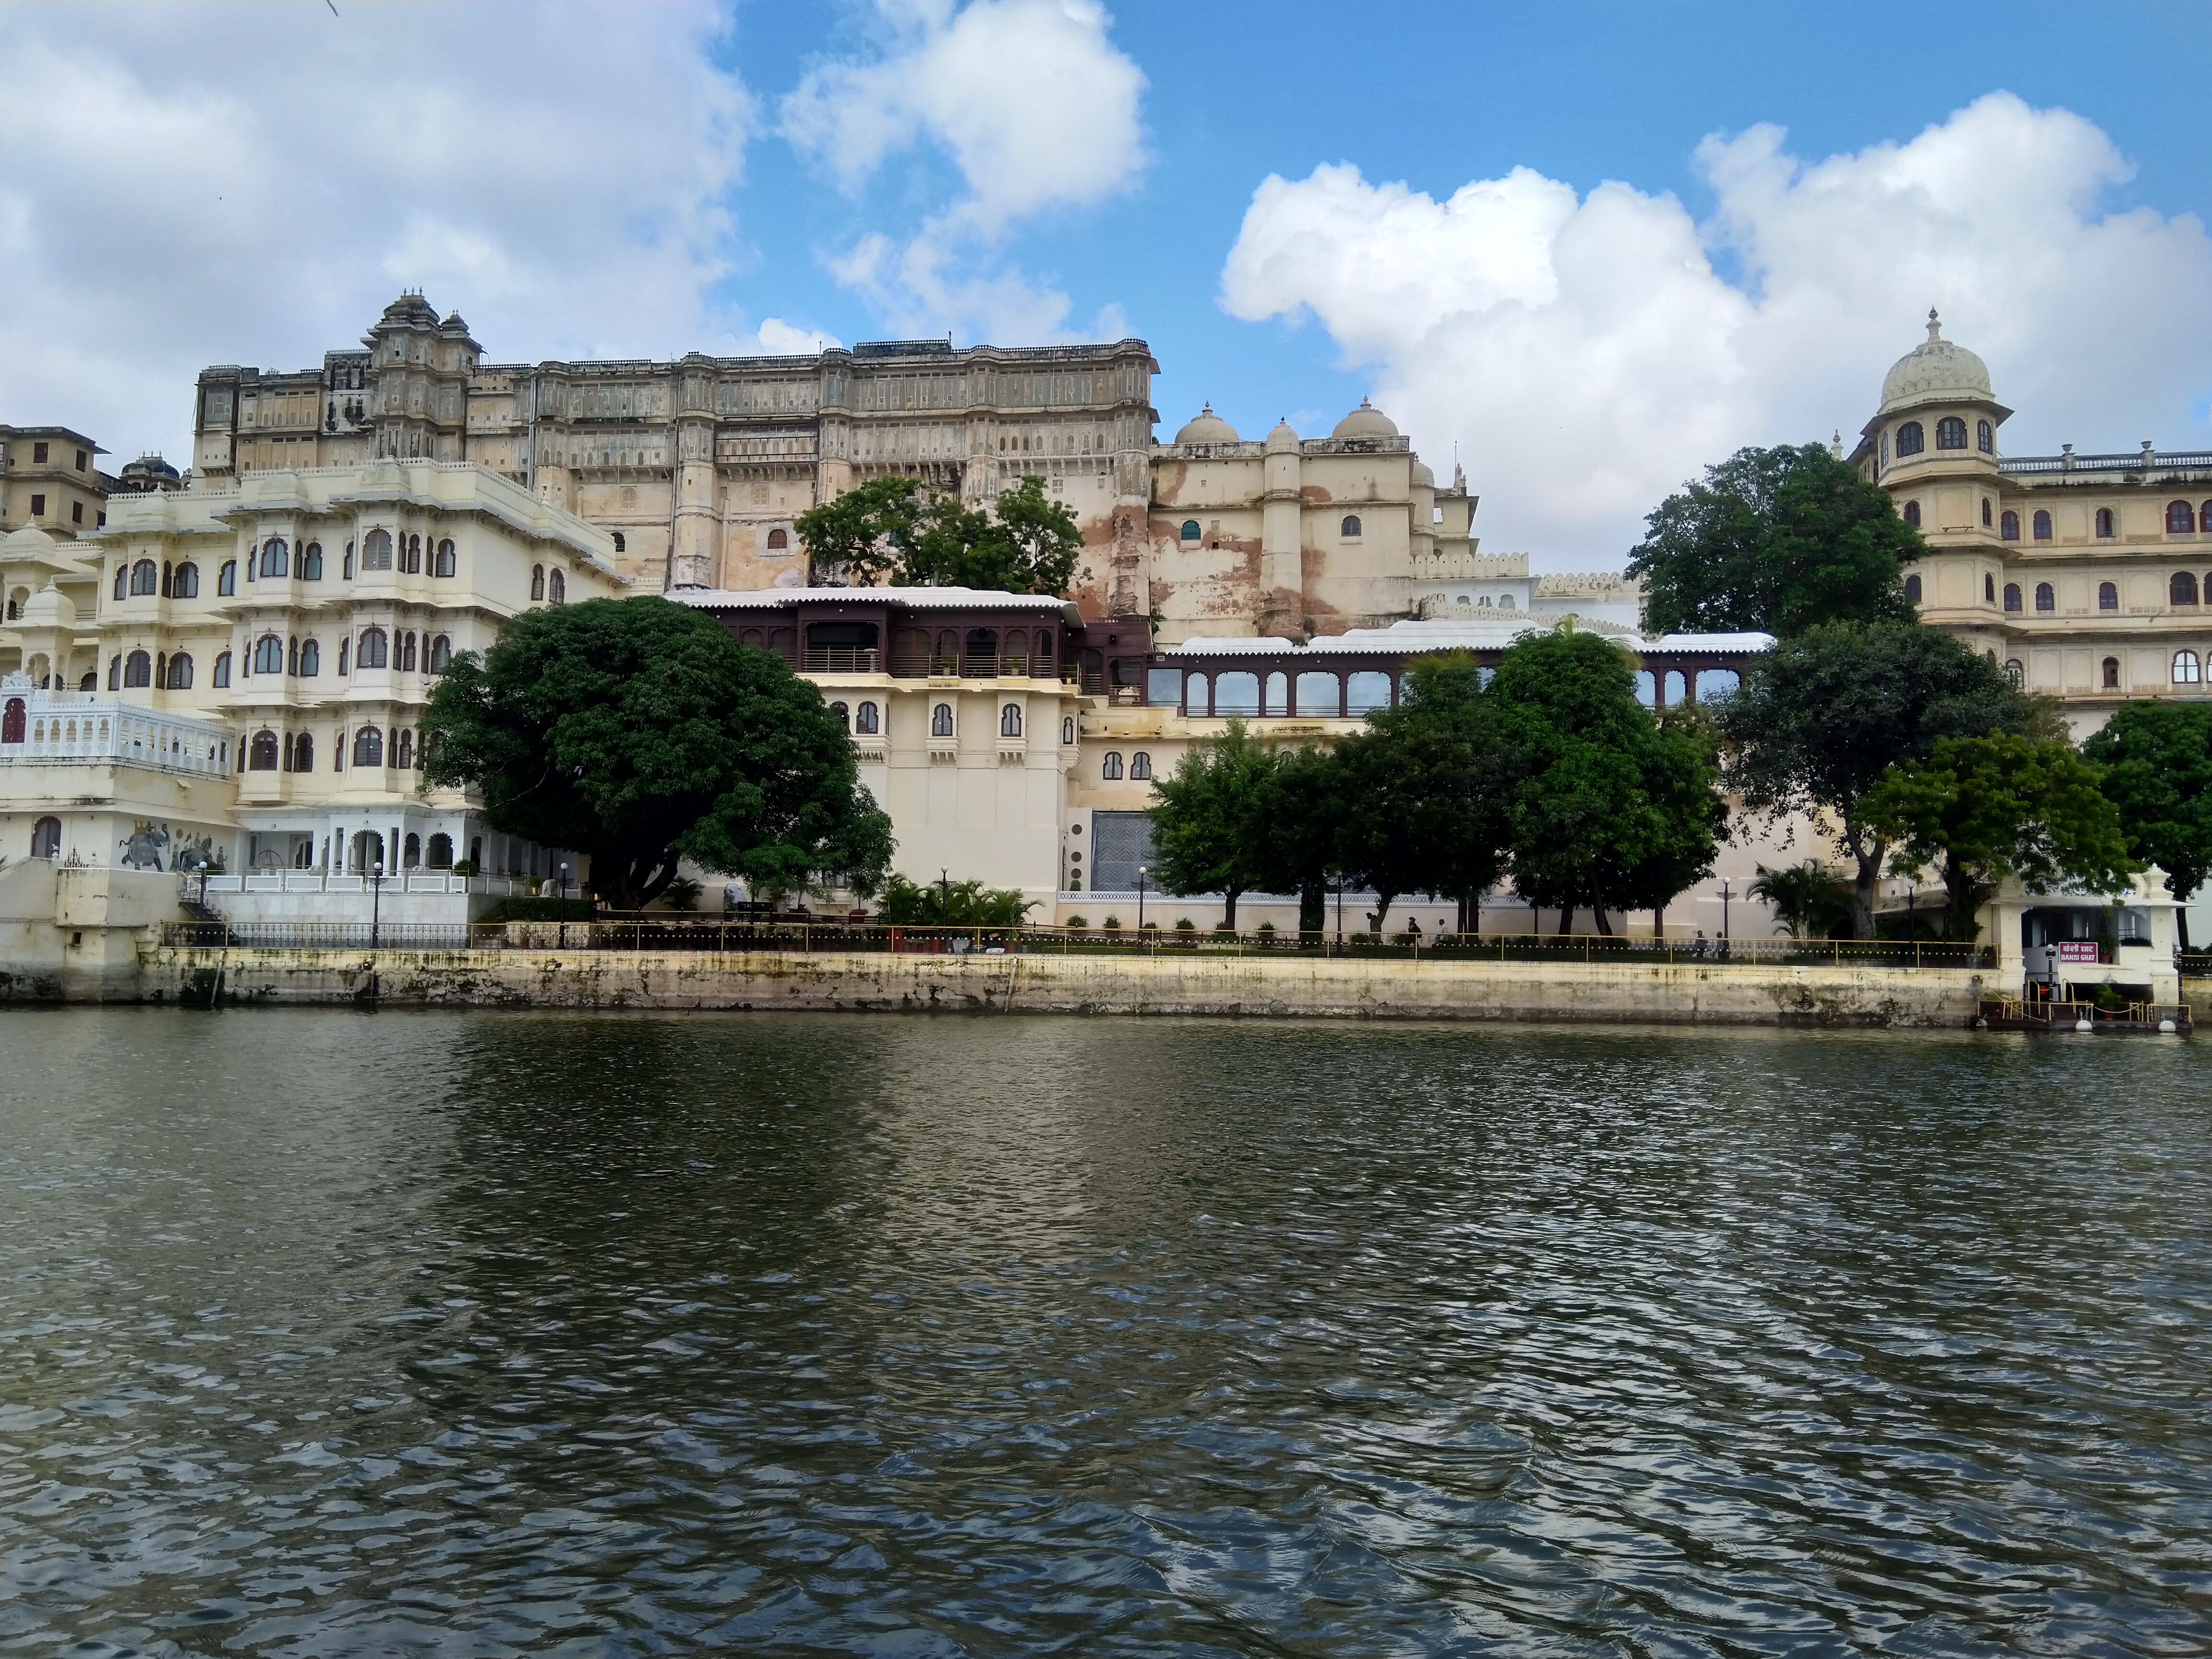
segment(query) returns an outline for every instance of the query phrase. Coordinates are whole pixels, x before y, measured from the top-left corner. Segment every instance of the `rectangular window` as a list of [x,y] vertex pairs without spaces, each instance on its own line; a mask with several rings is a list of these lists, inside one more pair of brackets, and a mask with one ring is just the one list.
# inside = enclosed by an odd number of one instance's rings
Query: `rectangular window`
[[42,441],[33,443],[33,463],[46,463],[49,459],[49,444]]
[[46,496],[41,494],[33,494],[31,498],[31,515],[34,517],[42,516],[46,511]]
[[87,471],[88,455],[86,451],[80,449],[76,452],[75,461],[76,469],[80,471]]
[[83,521],[83,506],[82,502],[72,502],[71,507],[71,520],[74,524],[81,525]]
[[1181,670],[1153,668],[1146,672],[1146,702],[1153,706],[1175,707],[1182,702],[1182,677]]

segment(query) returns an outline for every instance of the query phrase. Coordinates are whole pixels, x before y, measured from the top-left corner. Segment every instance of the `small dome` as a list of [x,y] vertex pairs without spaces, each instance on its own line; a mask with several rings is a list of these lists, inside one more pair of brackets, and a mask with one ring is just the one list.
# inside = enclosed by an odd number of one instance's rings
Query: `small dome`
[[37,560],[51,562],[56,556],[58,544],[55,538],[35,524],[24,526],[0,538],[0,562],[14,562],[19,560]]
[[380,322],[386,324],[426,324],[435,326],[439,320],[436,313],[418,290],[407,290],[385,308]]
[[1330,435],[1335,440],[1394,438],[1399,435],[1398,429],[1387,416],[1374,409],[1368,398],[1363,398],[1361,404],[1336,424]]
[[1948,398],[1989,402],[1994,398],[1987,367],[1976,354],[1941,337],[1939,315],[1932,307],[1929,314],[1928,338],[1891,368],[1884,380],[1881,403],[1883,412],[1932,401]]
[[76,626],[78,613],[74,603],[49,583],[31,597],[24,605],[21,617],[21,625],[28,628],[49,628],[71,630]]
[[1434,489],[1436,483],[1435,475],[1429,466],[1416,457],[1413,461],[1411,470],[1411,483],[1413,488]]
[[1297,453],[1300,447],[1300,438],[1285,419],[1279,419],[1277,426],[1270,431],[1265,441],[1265,448],[1267,453]]
[[468,326],[457,310],[447,316],[439,329],[442,334],[467,337],[469,334]]
[[1239,441],[1238,434],[1228,422],[1214,414],[1208,402],[1203,408],[1200,415],[1184,425],[1176,434],[1175,442],[1179,445],[1235,443]]

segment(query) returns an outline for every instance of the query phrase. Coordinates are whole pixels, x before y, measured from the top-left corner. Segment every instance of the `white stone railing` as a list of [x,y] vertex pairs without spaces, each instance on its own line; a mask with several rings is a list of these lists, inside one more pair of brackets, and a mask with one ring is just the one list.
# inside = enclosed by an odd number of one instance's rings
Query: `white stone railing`
[[1487,555],[1476,553],[1437,552],[1411,556],[1410,572],[1414,580],[1480,580],[1522,579],[1529,575],[1527,553]]
[[233,738],[227,727],[198,719],[158,714],[95,693],[50,690],[0,684],[0,765],[70,763],[119,765],[212,777],[227,776],[234,765]]
[[[257,870],[205,876],[204,891],[208,894],[243,893],[368,893],[374,884],[367,876],[313,870]],[[542,882],[530,878],[499,876],[463,877],[440,871],[412,870],[385,878],[382,890],[390,893],[477,894],[495,896],[526,896],[536,893]],[[196,896],[203,890],[197,874],[185,878],[188,895]]]

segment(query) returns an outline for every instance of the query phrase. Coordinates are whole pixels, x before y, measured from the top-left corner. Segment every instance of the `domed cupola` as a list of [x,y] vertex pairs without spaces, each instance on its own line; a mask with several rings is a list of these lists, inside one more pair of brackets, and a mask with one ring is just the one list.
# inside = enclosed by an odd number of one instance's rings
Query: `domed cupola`
[[1939,313],[1930,308],[1926,340],[1899,361],[1889,370],[1883,382],[1881,415],[1887,416],[1936,403],[1966,403],[1996,408],[2001,419],[2012,412],[1996,404],[1987,366],[1977,354],[1942,337]]
[[1178,445],[1233,444],[1240,441],[1238,434],[1228,422],[1213,413],[1209,402],[1204,405],[1200,414],[1178,430],[1174,441]]
[[1400,435],[1397,428],[1389,417],[1373,407],[1370,400],[1364,397],[1361,404],[1337,423],[1331,434],[1332,440],[1374,440],[1395,438]]
[[1294,429],[1284,417],[1279,420],[1277,426],[1270,431],[1265,441],[1265,450],[1270,453],[1289,453],[1297,454],[1300,448],[1300,438]]

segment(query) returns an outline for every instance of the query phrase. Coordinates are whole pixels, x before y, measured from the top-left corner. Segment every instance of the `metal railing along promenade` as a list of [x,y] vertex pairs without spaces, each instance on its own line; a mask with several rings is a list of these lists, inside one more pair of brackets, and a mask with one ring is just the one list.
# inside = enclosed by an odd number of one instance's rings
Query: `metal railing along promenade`
[[1158,929],[898,926],[873,922],[736,920],[675,914],[617,915],[602,912],[588,919],[488,922],[186,921],[164,924],[161,942],[171,946],[294,951],[380,950],[419,951],[521,949],[612,952],[653,951],[981,955],[1222,956],[1763,968],[1783,966],[1984,969],[1996,965],[1992,946],[1929,941],[1763,939],[1659,939],[1589,934],[1563,936],[1184,932]]

